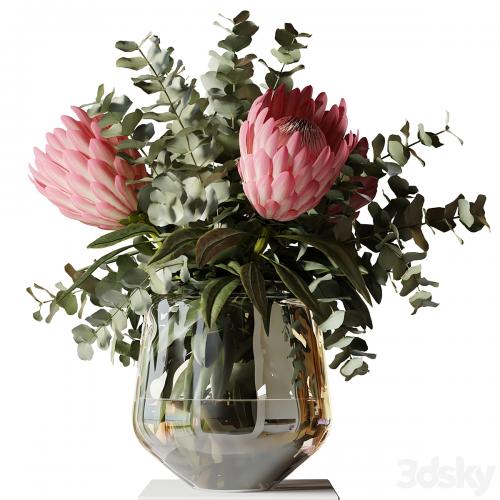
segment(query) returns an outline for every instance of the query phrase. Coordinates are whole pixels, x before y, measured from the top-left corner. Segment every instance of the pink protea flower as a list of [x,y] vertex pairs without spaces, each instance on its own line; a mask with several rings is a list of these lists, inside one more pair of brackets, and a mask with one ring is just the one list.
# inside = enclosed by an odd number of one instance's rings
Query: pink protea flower
[[358,134],[346,134],[347,124],[345,100],[327,110],[327,95],[321,92],[314,100],[312,86],[307,86],[301,92],[298,88],[288,92],[283,85],[276,90],[269,90],[253,102],[247,120],[242,124],[239,135],[240,157],[238,168],[245,193],[257,212],[263,217],[280,221],[292,220],[317,205],[338,177],[349,154],[358,144]]
[[[121,227],[120,220],[124,219],[137,209],[137,185],[127,185],[127,181],[140,179],[146,174],[143,166],[133,166],[116,154],[116,147],[125,137],[103,138],[99,123],[100,117],[90,118],[84,110],[78,107],[71,107],[78,119],[67,116],[61,118],[66,129],[58,128],[46,135],[47,144],[44,152],[37,148],[34,149],[36,170],[30,165],[33,183],[42,194],[58,207],[65,216],[107,230]],[[137,151],[127,150],[126,153],[135,158],[139,157]]]

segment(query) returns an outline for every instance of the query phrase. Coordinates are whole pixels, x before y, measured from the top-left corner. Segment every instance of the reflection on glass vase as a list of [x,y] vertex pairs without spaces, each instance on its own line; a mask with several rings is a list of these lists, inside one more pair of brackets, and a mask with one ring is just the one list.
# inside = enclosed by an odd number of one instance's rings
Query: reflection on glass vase
[[322,335],[303,304],[282,294],[273,297],[267,329],[262,318],[245,295],[233,295],[225,304],[213,328],[207,327],[199,312],[200,297],[162,298],[153,305],[145,321],[140,353],[138,381],[134,409],[134,429],[141,443],[167,467],[190,484],[198,488],[228,490],[266,490],[280,481],[318,449],[327,434],[331,418],[327,387]]

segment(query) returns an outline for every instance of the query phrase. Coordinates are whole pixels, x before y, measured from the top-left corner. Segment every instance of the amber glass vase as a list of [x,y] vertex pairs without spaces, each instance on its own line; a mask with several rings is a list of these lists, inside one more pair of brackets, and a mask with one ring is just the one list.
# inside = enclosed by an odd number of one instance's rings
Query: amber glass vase
[[268,489],[280,481],[317,450],[327,435],[331,416],[327,386],[322,335],[303,304],[283,294],[277,294],[269,303],[269,317],[264,320],[245,295],[234,295],[225,303],[213,328],[207,327],[199,312],[200,297],[164,297],[155,302],[146,319],[141,344],[138,379],[134,409],[134,429],[141,443],[169,469],[193,486],[204,489],[247,491]]

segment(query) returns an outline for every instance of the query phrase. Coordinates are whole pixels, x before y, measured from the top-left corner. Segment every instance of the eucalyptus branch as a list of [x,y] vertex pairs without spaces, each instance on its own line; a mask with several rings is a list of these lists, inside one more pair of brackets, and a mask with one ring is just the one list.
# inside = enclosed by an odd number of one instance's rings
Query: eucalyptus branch
[[[162,91],[167,99],[178,122],[182,129],[185,130],[186,128],[171,98],[170,97],[161,77],[152,64],[141,47],[137,47],[139,52],[146,62],[152,73],[157,79],[162,89]],[[192,151],[188,135],[185,136],[187,145],[189,149],[190,155],[192,159],[195,166],[198,166]]]
[[[409,148],[413,148],[412,147],[422,143],[422,141],[423,140],[419,139],[418,140],[406,146]],[[434,134],[437,136],[438,136],[448,131],[448,129],[444,129],[440,131]],[[390,155],[389,153],[380,158],[382,160],[386,159],[390,157]]]

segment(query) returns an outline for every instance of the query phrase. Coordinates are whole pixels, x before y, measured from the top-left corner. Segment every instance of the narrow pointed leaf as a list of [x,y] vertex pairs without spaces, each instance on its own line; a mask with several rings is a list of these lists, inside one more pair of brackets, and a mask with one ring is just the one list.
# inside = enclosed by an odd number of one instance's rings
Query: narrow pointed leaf
[[181,228],[176,230],[172,233],[164,240],[162,245],[156,253],[152,257],[148,264],[150,264],[164,260],[170,260],[178,257],[181,255],[188,255],[194,252],[196,242],[204,232],[204,229],[185,228]]
[[351,284],[363,297],[371,305],[371,298],[357,263],[357,254],[353,246],[341,245],[334,242],[330,242],[316,236],[292,234],[290,235],[278,235],[277,238],[289,239],[305,243],[315,248],[324,254],[346,277]]
[[202,267],[209,263],[214,263],[220,260],[239,247],[248,239],[249,235],[241,231],[229,228],[216,228],[206,233],[200,237],[196,245],[196,259],[198,267]]
[[288,290],[298,299],[303,302],[305,306],[319,316],[322,314],[320,310],[319,305],[315,298],[310,291],[307,285],[299,275],[287,267],[271,259],[269,259],[276,271],[278,275]]
[[266,293],[265,281],[261,271],[255,262],[251,262],[241,266],[240,272],[240,278],[246,292],[250,299],[261,315],[266,326],[266,331],[268,331],[267,325],[268,309],[268,303]]
[[214,325],[226,302],[234,291],[240,284],[240,280],[235,277],[230,276],[226,277],[214,279],[205,286],[201,295],[201,309],[203,317],[206,323],[210,327]]
[[114,231],[106,234],[98,238],[88,245],[88,248],[103,248],[112,246],[118,243],[138,236],[152,234],[158,235],[157,229],[152,225],[141,223],[134,223]]

